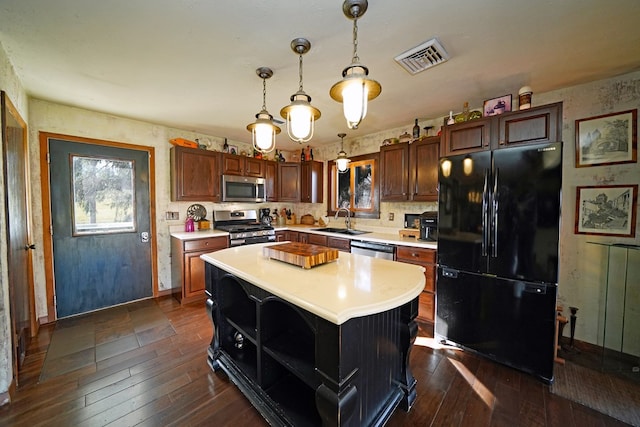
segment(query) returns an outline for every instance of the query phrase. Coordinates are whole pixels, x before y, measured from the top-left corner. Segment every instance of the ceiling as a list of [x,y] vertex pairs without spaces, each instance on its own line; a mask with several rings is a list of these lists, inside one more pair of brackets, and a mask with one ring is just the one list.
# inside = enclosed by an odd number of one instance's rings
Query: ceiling
[[[121,0],[99,1],[75,0],[0,0],[0,41],[27,93],[32,97],[249,143],[250,135],[246,128],[262,105],[262,81],[254,71],[261,66],[271,67],[275,74],[267,82],[267,109],[276,118],[298,88],[298,57],[290,48],[291,39],[305,36],[311,43],[311,50],[303,56],[304,89],[321,113],[311,146],[337,142],[339,132],[347,132],[347,139],[407,125],[409,132],[416,117],[421,120],[446,116],[450,110],[460,111],[465,100],[479,108],[485,99],[516,93],[521,86],[530,85],[538,93],[640,70],[640,2],[636,0],[456,0],[371,0],[366,14],[358,20],[358,52],[361,62],[370,68],[370,77],[382,83],[382,94],[370,103],[368,114],[357,131],[347,129],[340,105],[329,97],[329,88],[341,78],[342,69],[352,62],[352,22],[342,14],[342,0]],[[396,56],[436,36],[450,56],[449,61],[412,76],[393,60]],[[285,127],[278,137],[278,148],[288,150],[300,147],[287,139]]]

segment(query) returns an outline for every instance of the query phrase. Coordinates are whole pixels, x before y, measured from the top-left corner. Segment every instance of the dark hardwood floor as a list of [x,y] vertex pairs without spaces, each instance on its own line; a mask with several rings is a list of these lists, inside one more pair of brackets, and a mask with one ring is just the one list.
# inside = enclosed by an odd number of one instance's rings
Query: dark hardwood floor
[[[23,370],[20,374],[21,384],[12,403],[0,408],[0,425],[23,426],[128,426],[190,426],[194,425],[235,426],[258,426],[267,424],[223,373],[212,373],[206,362],[206,349],[211,339],[212,328],[202,303],[182,307],[173,299],[167,297],[114,308],[44,326],[30,345]],[[416,404],[408,414],[398,408],[387,425],[394,426],[621,426],[626,424],[550,393],[548,387],[528,375],[458,350],[432,348],[428,346],[430,334],[426,325],[421,325],[419,337],[411,355],[411,367],[418,382]]]

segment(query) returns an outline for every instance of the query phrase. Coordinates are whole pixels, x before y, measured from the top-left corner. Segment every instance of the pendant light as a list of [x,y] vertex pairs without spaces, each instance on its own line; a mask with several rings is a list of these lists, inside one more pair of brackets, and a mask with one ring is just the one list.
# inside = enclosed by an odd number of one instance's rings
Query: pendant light
[[369,72],[368,68],[359,62],[357,51],[358,42],[357,37],[357,20],[366,12],[368,5],[368,0],[345,0],[343,4],[343,12],[346,17],[353,20],[353,52],[352,63],[342,71],[343,79],[332,86],[330,93],[331,98],[339,102],[343,102],[343,110],[349,129],[357,129],[360,123],[365,117],[367,113],[367,105],[368,101],[376,98],[381,92],[381,86],[378,82],[367,77]]
[[273,75],[273,71],[267,67],[261,67],[256,70],[257,75],[263,80],[263,101],[262,110],[256,116],[256,122],[247,125],[247,130],[252,133],[252,140],[254,149],[263,153],[267,153],[271,151],[275,148],[276,136],[282,130],[273,123],[273,118],[266,109],[266,80]]
[[290,97],[291,104],[281,109],[280,114],[286,120],[287,128],[287,132],[290,139],[299,143],[307,142],[313,137],[314,129],[314,122],[319,118],[321,114],[319,110],[310,104],[311,97],[304,92],[303,87],[303,75],[302,68],[303,62],[302,55],[309,51],[311,44],[306,38],[297,38],[291,41],[291,49],[299,55],[299,90]]
[[346,153],[343,148],[343,140],[346,135],[345,133],[340,133],[337,135],[341,140],[341,149],[336,160],[335,160],[338,172],[342,173],[346,172],[349,168],[350,159],[347,157]]

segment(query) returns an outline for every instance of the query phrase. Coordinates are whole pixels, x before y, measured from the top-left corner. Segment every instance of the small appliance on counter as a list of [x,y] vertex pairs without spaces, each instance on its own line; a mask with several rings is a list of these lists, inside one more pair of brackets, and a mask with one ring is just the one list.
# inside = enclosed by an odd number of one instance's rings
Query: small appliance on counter
[[272,224],[272,218],[270,212],[270,208],[261,208],[260,210],[259,208],[260,215],[259,213],[260,219],[260,223],[267,226],[271,226]]
[[426,241],[437,241],[438,235],[438,212],[433,212],[427,211],[420,214],[420,236],[419,240]]

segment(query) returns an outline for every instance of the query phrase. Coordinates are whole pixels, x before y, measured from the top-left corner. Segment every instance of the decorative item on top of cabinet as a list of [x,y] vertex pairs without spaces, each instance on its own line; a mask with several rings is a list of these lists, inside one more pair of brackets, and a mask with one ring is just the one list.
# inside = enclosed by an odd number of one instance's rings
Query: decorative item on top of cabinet
[[436,277],[436,250],[427,248],[403,246],[396,246],[396,261],[423,266],[425,269],[425,287],[419,298],[418,318],[428,322],[433,323],[435,318],[435,295],[436,291],[435,287]]
[[175,146],[170,149],[171,195],[172,201],[201,201],[218,202],[221,200],[220,171],[220,153],[211,151]]
[[183,240],[173,237],[171,239],[171,261],[172,291],[174,296],[181,304],[185,304],[206,299],[205,290],[205,279],[204,275],[205,263],[200,257],[200,255],[223,249],[228,247],[228,239],[226,236],[187,240]]
[[263,178],[265,177],[264,164],[264,160],[257,158],[244,156],[227,153],[222,153],[222,174],[230,175],[249,176]]

